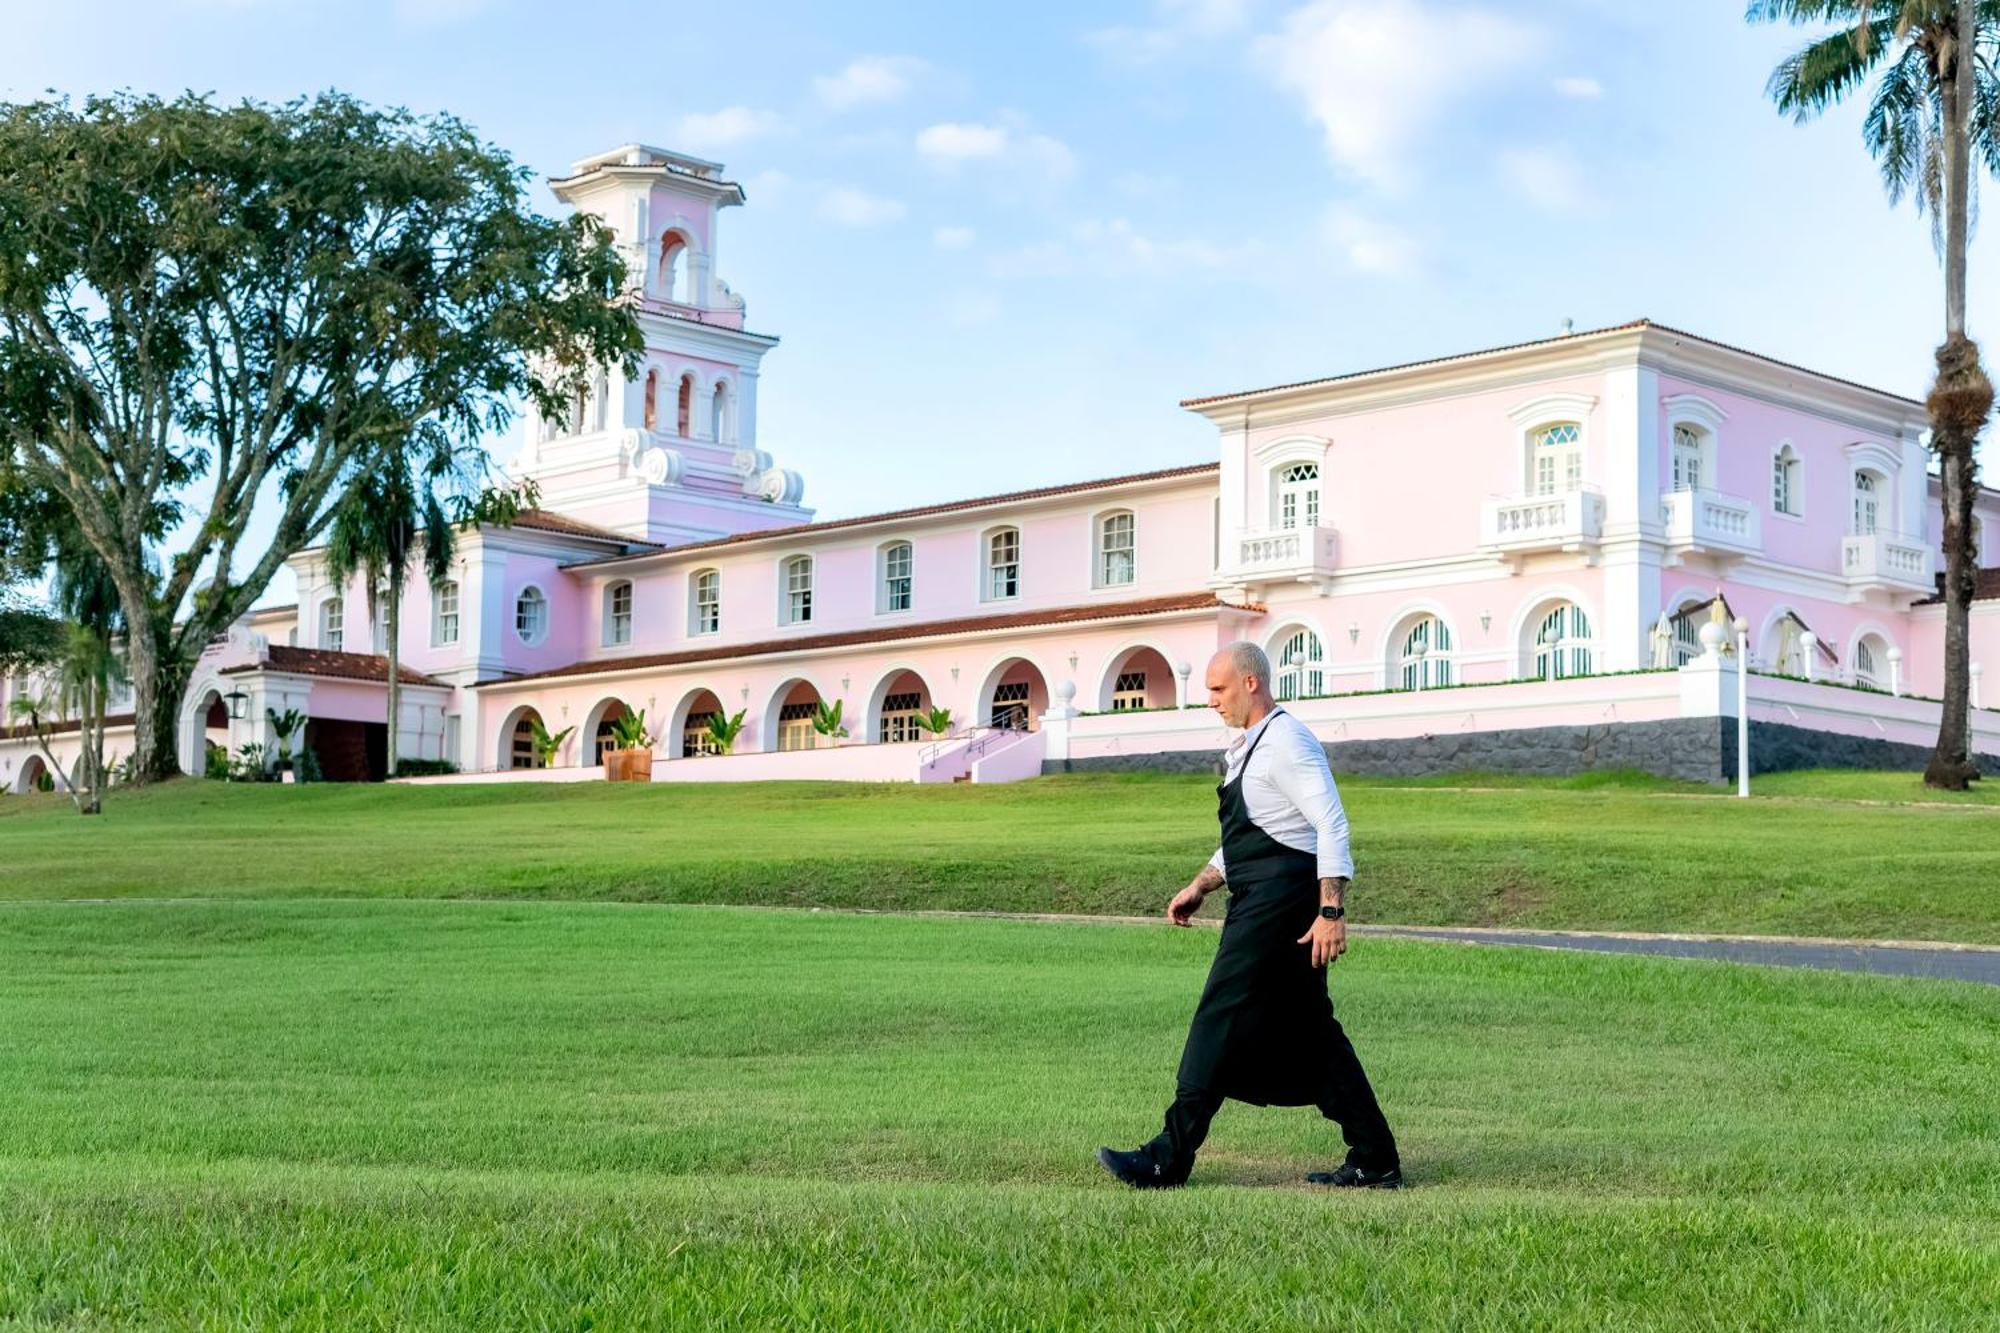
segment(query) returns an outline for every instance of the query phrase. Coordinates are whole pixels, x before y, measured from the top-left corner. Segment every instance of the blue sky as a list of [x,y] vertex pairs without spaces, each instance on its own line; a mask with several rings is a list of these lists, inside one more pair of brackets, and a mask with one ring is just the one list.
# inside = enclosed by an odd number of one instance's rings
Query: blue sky
[[[375,102],[454,112],[544,177],[593,152],[638,139],[723,160],[750,200],[726,214],[719,271],[748,302],[751,327],[782,336],[761,381],[761,445],[806,476],[808,501],[824,517],[1212,458],[1213,432],[1175,405],[1181,397],[1376,366],[1645,316],[1880,387],[1921,396],[1941,326],[1941,285],[1926,226],[1908,203],[1892,210],[1859,140],[1857,106],[1801,128],[1776,114],[1762,91],[1770,67],[1806,33],[1744,24],[1740,0],[1658,5],[1621,0],[1133,0],[1096,4],[783,3],[550,5],[519,0],[161,0],[44,5],[8,0],[0,98],[124,89],[280,99],[332,86]],[[1990,228],[1974,241],[1972,331],[2000,299],[2000,242]]]

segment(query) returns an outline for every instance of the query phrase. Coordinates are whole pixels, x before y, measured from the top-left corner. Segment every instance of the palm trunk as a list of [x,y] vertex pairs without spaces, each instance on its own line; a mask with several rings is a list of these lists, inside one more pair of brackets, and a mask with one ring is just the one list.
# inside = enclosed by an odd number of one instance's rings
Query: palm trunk
[[385,622],[387,642],[388,681],[387,692],[388,707],[386,776],[392,779],[396,776],[399,744],[399,713],[400,693],[398,644],[399,640],[400,592],[401,582],[398,571],[391,574],[388,591],[389,602]]
[[1971,522],[1976,483],[1975,443],[1993,405],[1993,386],[1981,367],[1977,345],[1965,335],[1967,241],[1970,179],[1969,114],[1973,104],[1977,0],[1959,0],[1950,68],[1939,72],[1943,127],[1946,338],[1936,353],[1938,373],[1928,400],[1933,446],[1940,460],[1945,576],[1944,680],[1942,714],[1936,747],[1925,772],[1926,785],[1960,791],[1980,775],[1969,754],[1969,614],[1974,589],[1976,554],[1971,548]]

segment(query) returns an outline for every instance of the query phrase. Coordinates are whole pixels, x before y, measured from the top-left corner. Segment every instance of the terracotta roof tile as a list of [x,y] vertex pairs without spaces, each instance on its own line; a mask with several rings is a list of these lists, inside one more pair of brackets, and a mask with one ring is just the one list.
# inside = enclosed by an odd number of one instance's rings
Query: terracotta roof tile
[[[8,725],[0,728],[0,735],[10,735],[15,738],[24,738],[33,736],[33,729],[25,719],[15,719]],[[79,718],[48,723],[45,729],[50,736],[79,731],[81,723]],[[111,730],[133,726],[135,722],[135,715],[130,712],[105,715],[105,728]]]
[[636,669],[659,668],[791,652],[832,649],[939,636],[1130,618],[1197,610],[1238,610],[1255,614],[1265,610],[1261,605],[1236,605],[1219,601],[1212,593],[1200,592],[1126,601],[1069,606],[1045,610],[960,618],[699,648],[581,662],[551,670],[479,683],[482,687],[554,678],[579,677]]
[[[1975,583],[1973,596],[1975,601],[2000,599],[2000,567],[1979,569],[1975,573]],[[1919,606],[1943,604],[1945,600],[1943,592],[1945,575],[1940,572],[1936,577],[1938,592],[1912,605]]]
[[[266,661],[223,668],[220,674],[229,675],[244,674],[262,670],[326,678],[386,683],[388,679],[388,664],[386,656],[277,645],[269,645]],[[399,680],[405,684],[445,687],[445,682],[399,664]]]
[[1545,338],[1283,384],[1183,399],[1179,405],[1188,408],[1299,389],[1331,385],[1393,372],[1454,363],[1539,346],[1549,346],[1647,327],[1678,337],[1687,338],[1771,364],[1900,401],[1912,407],[1922,407],[1920,401],[1892,393],[1668,326],[1646,318],[1621,324]]
[[530,509],[519,512],[511,526],[527,528],[620,543],[655,550],[657,544],[574,519],[557,512],[539,509]]
[[765,540],[787,539],[864,525],[912,519],[1013,502],[1047,498],[1148,481],[1219,472],[1220,463],[1205,463],[1006,493],[834,520],[820,521],[761,530],[619,556],[570,563],[564,568],[576,568],[655,556],[671,556]]

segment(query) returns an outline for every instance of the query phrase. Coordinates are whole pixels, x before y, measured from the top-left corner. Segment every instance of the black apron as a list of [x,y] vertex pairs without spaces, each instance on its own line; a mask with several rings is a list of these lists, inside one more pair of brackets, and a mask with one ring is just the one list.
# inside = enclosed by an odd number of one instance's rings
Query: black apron
[[1240,790],[1251,758],[1272,723],[1267,722],[1245,755],[1235,780],[1217,786],[1228,902],[1218,950],[1191,1025],[1178,1074],[1178,1084],[1259,1105],[1313,1105],[1322,1094],[1327,1053],[1336,1033],[1324,969],[1311,966],[1311,943],[1297,943],[1317,918],[1319,899],[1316,855],[1280,844],[1251,821]]

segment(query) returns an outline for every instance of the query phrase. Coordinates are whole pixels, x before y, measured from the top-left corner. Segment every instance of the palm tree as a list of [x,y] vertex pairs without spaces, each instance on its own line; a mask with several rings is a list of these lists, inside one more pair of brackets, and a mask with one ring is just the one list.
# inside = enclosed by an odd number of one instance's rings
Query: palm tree
[[1968,756],[1969,616],[1976,575],[1971,519],[1977,484],[1975,445],[1993,405],[1994,390],[1965,331],[1967,238],[1970,227],[1973,153],[2000,175],[2000,0],[1752,0],[1747,15],[1752,22],[1835,23],[1837,28],[1781,62],[1767,88],[1780,110],[1803,122],[1841,100],[1879,66],[1883,67],[1863,124],[1864,144],[1879,164],[1892,204],[1908,192],[1931,218],[1934,242],[1942,253],[1945,281],[1945,339],[1935,353],[1937,372],[1927,403],[1942,485],[1946,607],[1944,700],[1937,746],[1924,774],[1927,785],[1961,790],[1980,775]]
[[338,587],[360,570],[366,578],[370,624],[383,624],[387,665],[387,777],[397,775],[400,689],[399,640],[402,593],[412,565],[420,552],[433,590],[450,576],[458,528],[468,524],[490,523],[505,526],[535,500],[532,488],[484,488],[484,456],[455,442],[442,431],[425,432],[401,445],[382,444],[363,451],[333,518],[325,555],[327,575]]

